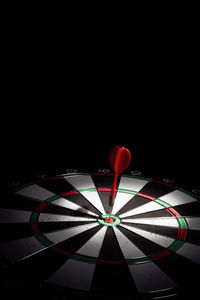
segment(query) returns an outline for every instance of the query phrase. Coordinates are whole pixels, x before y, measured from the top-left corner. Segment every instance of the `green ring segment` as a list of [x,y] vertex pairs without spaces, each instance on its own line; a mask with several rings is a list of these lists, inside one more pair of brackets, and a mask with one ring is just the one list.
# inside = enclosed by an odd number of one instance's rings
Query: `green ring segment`
[[[120,218],[114,215],[110,214],[104,214],[106,215],[102,215],[99,219],[98,217],[98,221],[101,225],[110,226],[116,226],[120,224],[121,222]],[[115,221],[110,223],[105,221],[106,218],[111,218]]]

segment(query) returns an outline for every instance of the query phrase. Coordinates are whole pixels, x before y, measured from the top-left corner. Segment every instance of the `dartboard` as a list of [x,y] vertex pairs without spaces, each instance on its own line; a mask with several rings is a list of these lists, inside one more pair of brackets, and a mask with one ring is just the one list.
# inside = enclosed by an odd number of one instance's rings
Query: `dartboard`
[[109,172],[85,173],[74,172],[50,177],[45,177],[17,187],[1,199],[0,218],[1,236],[0,249],[1,261],[4,266],[3,282],[11,289],[18,290],[26,287],[26,293],[37,291],[37,295],[48,295],[47,299],[77,299],[81,298],[98,299],[167,299],[177,295],[182,295],[199,284],[200,275],[200,202],[197,195],[173,184],[145,177],[122,174],[118,176],[115,201],[113,207],[108,203],[113,181],[114,174]]

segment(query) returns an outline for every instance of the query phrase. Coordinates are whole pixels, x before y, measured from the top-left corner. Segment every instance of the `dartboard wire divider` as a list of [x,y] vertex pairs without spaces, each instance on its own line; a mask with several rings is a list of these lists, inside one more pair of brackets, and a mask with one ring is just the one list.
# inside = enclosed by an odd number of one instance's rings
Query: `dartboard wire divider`
[[120,174],[117,182],[115,203],[113,207],[109,207],[109,198],[113,182],[114,174],[99,168],[97,172],[81,172],[75,171],[50,177],[44,176],[23,185],[18,185],[2,198],[0,210],[0,216],[1,236],[0,249],[2,269],[2,286],[10,295],[23,294],[25,298],[31,292],[33,298],[41,296],[42,299],[77,299],[81,298],[98,299],[181,299],[185,296],[196,295],[199,291],[200,278],[199,274],[200,254],[200,206],[198,190],[194,193],[179,187],[166,180],[160,181],[156,179],[143,177],[141,173],[133,172]]

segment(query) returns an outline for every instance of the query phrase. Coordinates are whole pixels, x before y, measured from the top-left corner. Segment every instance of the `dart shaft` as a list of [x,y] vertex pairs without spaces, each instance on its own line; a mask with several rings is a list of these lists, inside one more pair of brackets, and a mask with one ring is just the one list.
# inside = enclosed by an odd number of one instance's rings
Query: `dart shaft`
[[110,195],[109,204],[112,208],[113,207],[115,199],[116,188],[118,176],[118,173],[115,173],[115,176],[113,182],[112,189]]
[[113,207],[114,205],[115,199],[115,195],[114,197],[110,195],[109,204],[110,207]]
[[111,192],[110,196],[113,197],[115,196],[116,187],[118,175],[118,173],[115,173],[115,175],[113,183]]

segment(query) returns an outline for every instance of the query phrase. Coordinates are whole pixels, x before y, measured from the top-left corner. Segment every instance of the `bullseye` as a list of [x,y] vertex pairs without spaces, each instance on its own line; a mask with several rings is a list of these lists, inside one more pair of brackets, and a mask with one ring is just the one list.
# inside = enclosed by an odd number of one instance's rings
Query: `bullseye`
[[102,216],[98,218],[98,222],[103,225],[106,226],[116,226],[120,224],[121,222],[120,218],[114,215],[108,214],[104,215],[102,215]]
[[109,217],[107,217],[103,220],[108,223],[113,223],[114,221],[114,219]]

